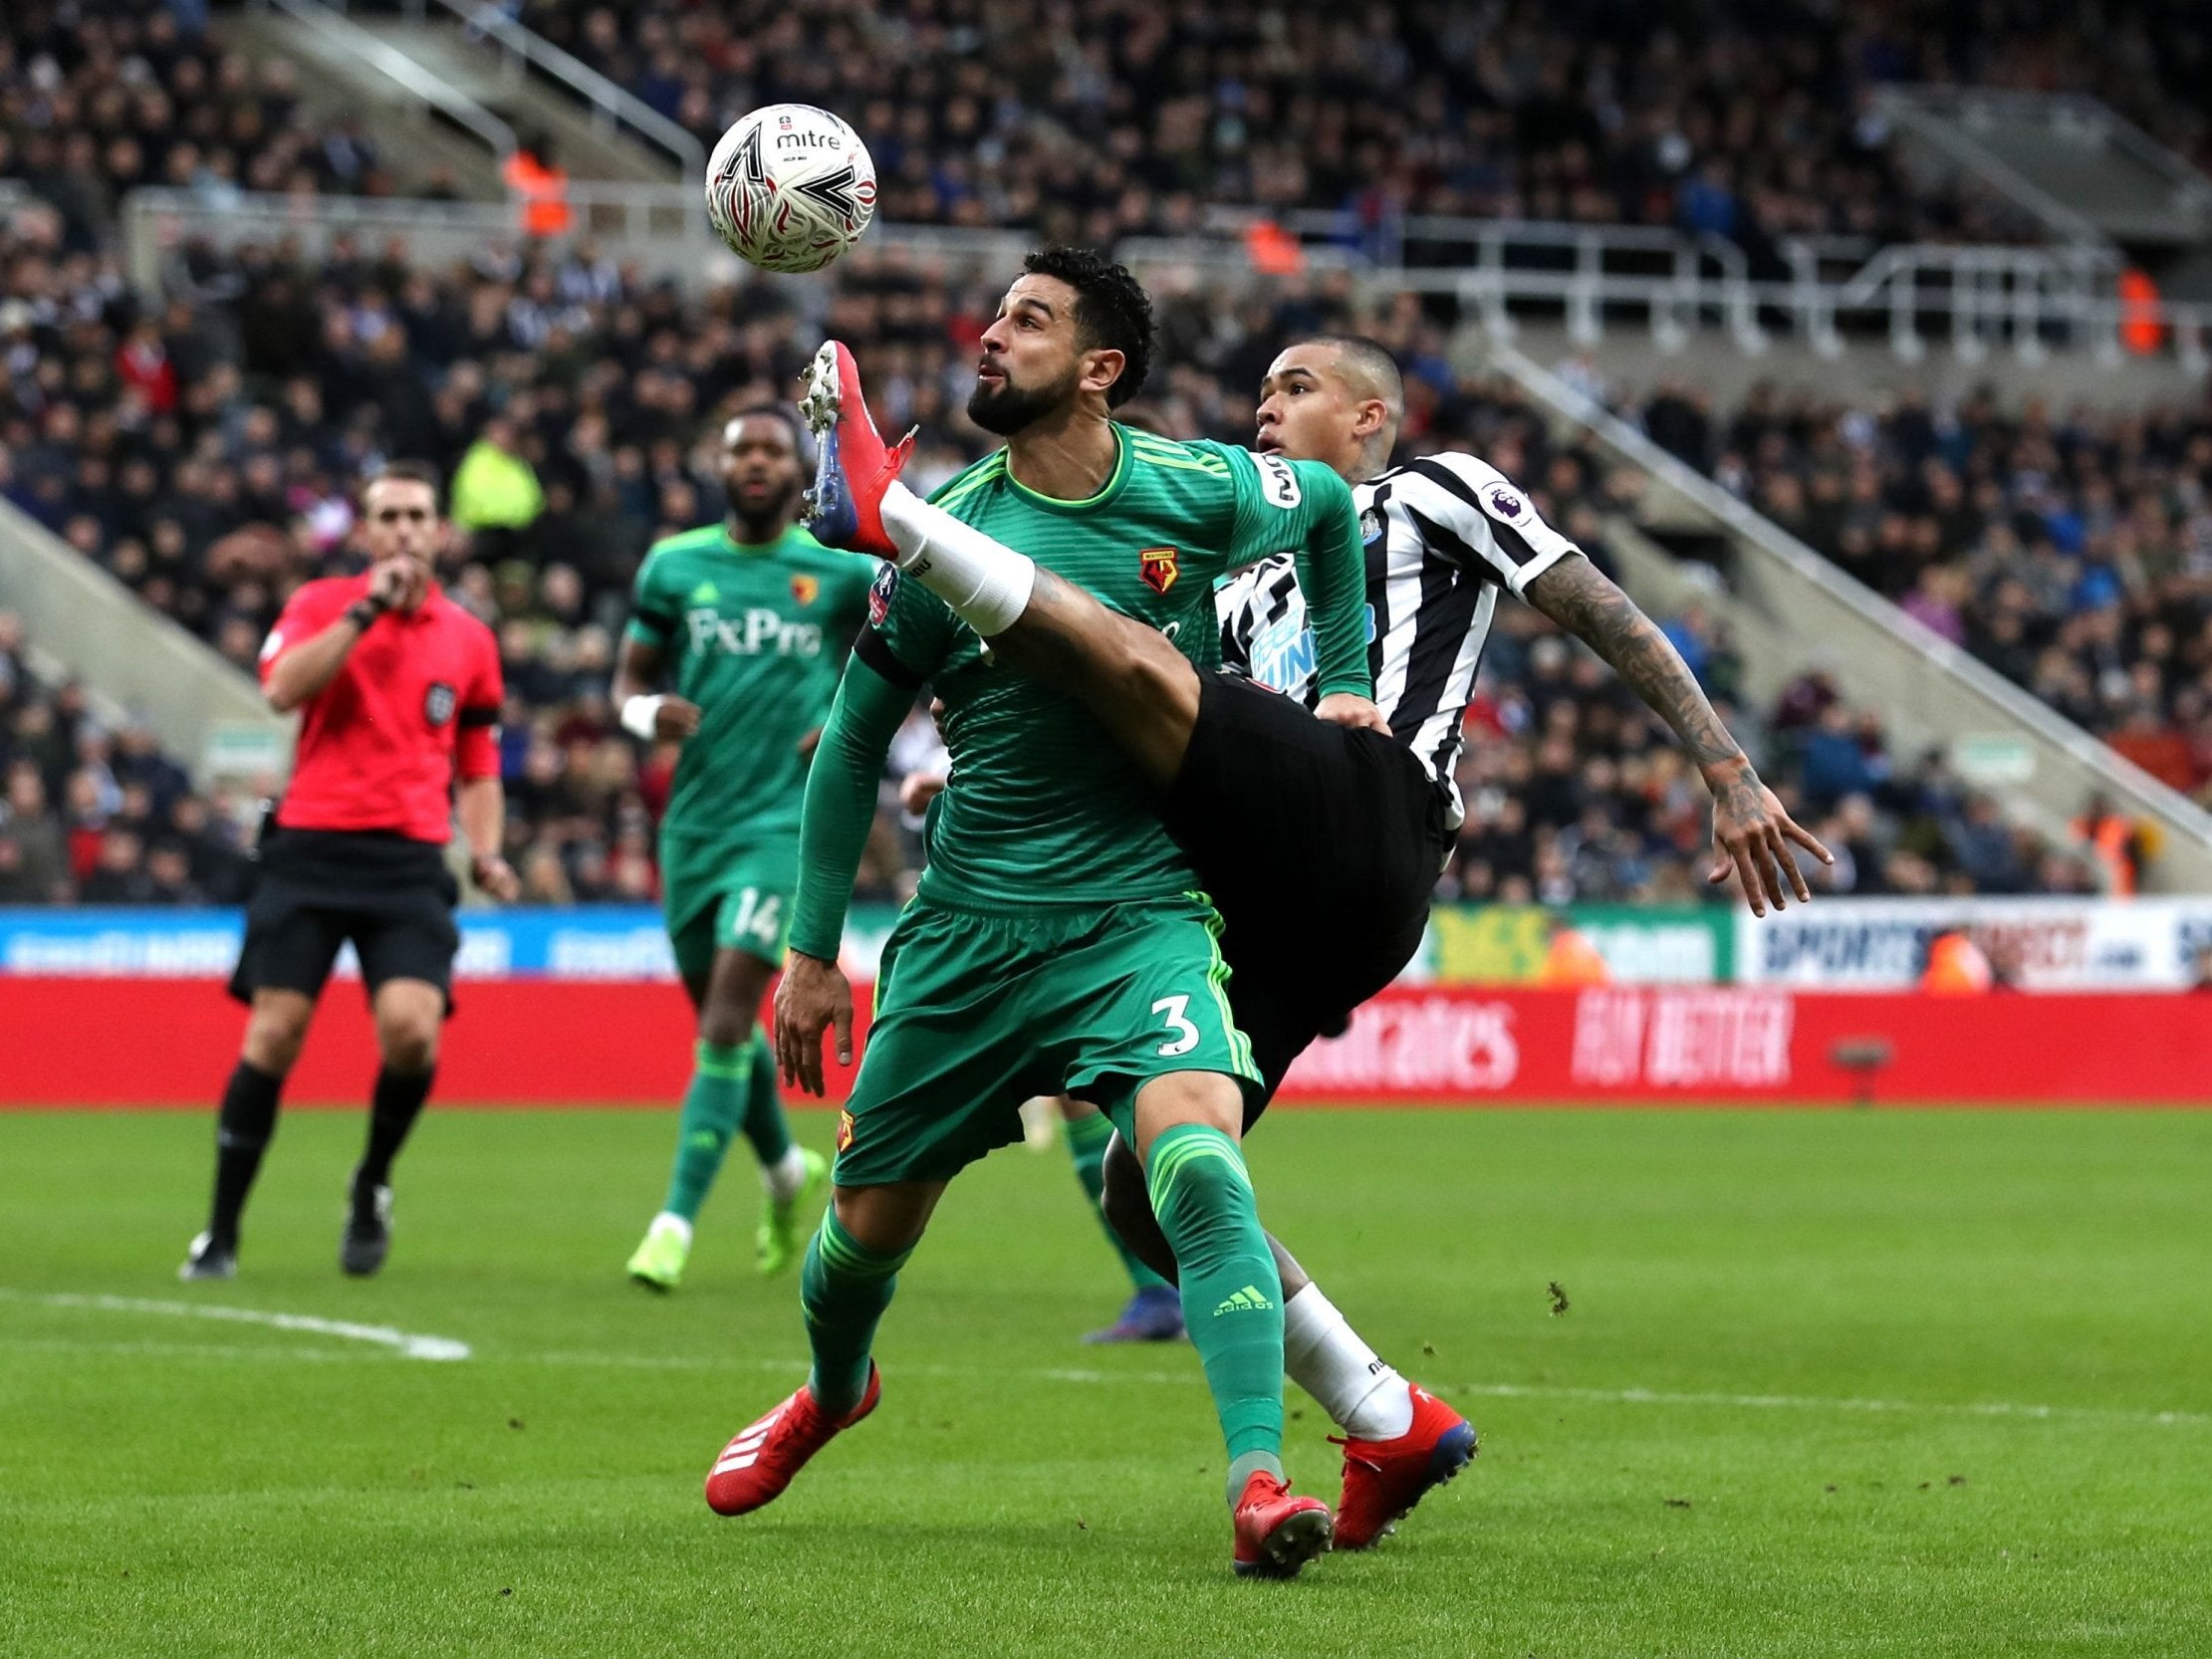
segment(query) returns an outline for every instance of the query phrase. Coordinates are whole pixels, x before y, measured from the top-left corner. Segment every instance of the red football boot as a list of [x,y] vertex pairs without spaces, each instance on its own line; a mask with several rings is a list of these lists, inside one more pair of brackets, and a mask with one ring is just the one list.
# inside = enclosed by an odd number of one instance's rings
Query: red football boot
[[1479,1447],[1476,1431],[1464,1418],[1418,1385],[1409,1385],[1414,1411],[1410,1427],[1404,1434],[1388,1440],[1330,1437],[1345,1448],[1344,1477],[1336,1529],[1336,1546],[1350,1550],[1363,1549],[1388,1534],[1431,1488],[1450,1481],[1473,1459]]
[[840,342],[826,342],[802,377],[807,387],[800,406],[818,446],[816,480],[806,504],[808,531],[822,544],[893,560],[898,552],[882,526],[880,511],[883,494],[899,474],[912,451],[916,435],[911,431],[895,445],[886,445],[871,423],[853,353]]
[[1233,1570],[1239,1576],[1281,1578],[1295,1577],[1304,1564],[1331,1548],[1333,1521],[1328,1506],[1317,1498],[1292,1495],[1284,1482],[1264,1472],[1255,1472],[1247,1482],[1233,1512]]
[[834,1420],[823,1411],[805,1385],[730,1440],[716,1460],[704,1484],[708,1507],[723,1516],[738,1516],[760,1509],[782,1494],[802,1467],[837,1434],[860,1421],[874,1409],[880,1397],[879,1374],[872,1363],[863,1398],[848,1416]]

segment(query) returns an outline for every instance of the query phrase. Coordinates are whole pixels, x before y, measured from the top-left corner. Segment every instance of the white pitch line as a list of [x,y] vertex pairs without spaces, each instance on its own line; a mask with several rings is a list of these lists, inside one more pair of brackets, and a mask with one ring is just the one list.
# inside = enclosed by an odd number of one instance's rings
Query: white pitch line
[[403,1331],[393,1327],[229,1305],[65,1293],[30,1293],[0,1288],[0,1299],[45,1306],[228,1321],[336,1337],[391,1348],[404,1358],[431,1361],[458,1361],[470,1358],[469,1344],[454,1338]]
[[[1439,1390],[1440,1395],[1619,1405],[1912,1415],[1946,1415],[2034,1421],[2093,1421],[2149,1427],[2212,1427],[2212,1413],[1990,1401],[1949,1402],[1785,1394],[1598,1388],[1563,1384],[1456,1383]],[[51,1305],[217,1318],[346,1337],[395,1348],[406,1357],[434,1360],[470,1359],[471,1348],[455,1339],[263,1310],[99,1296],[37,1295],[0,1288],[0,1299]],[[804,1372],[803,1355],[747,1359],[727,1356],[630,1354],[584,1351],[493,1352],[474,1355],[480,1362],[644,1370]],[[1182,1371],[1050,1367],[1011,1369],[900,1361],[897,1374],[968,1378],[986,1374],[1082,1385],[1113,1384],[1189,1385],[1200,1380],[1196,1370]],[[276,1350],[321,1359],[341,1357],[337,1350]],[[207,1349],[209,1356],[264,1351]],[[34,1345],[0,1338],[0,1347]],[[145,1351],[155,1351],[153,1344],[131,1344]]]
[[[2090,1420],[2158,1427],[2212,1427],[2212,1414],[1993,1401],[1947,1402],[1824,1396],[1661,1391],[1641,1388],[1607,1389],[1551,1384],[1457,1383],[1436,1390],[1441,1395],[1631,1405],[1976,1416],[2040,1421]],[[606,1354],[587,1352],[483,1354],[485,1361],[597,1367],[683,1370],[750,1370],[804,1373],[805,1357],[745,1359],[689,1355]],[[896,1362],[895,1374],[967,1378],[987,1374],[1084,1385],[1122,1383],[1189,1385],[1202,1380],[1198,1372],[1052,1367],[1011,1370],[928,1363]]]

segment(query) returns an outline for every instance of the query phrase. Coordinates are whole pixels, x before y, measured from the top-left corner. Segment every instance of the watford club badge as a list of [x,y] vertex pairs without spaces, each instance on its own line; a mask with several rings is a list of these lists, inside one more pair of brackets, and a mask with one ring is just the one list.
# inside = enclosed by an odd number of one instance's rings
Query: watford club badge
[[1179,576],[1179,550],[1169,547],[1141,550],[1140,555],[1140,576],[1145,585],[1157,593],[1164,595],[1175,584]]
[[820,580],[812,575],[796,574],[790,578],[790,586],[796,602],[802,606],[812,605],[820,591]]

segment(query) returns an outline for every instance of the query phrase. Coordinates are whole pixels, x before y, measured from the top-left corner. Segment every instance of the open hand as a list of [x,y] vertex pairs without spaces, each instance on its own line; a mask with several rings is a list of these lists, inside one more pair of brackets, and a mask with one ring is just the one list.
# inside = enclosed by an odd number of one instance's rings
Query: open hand
[[789,955],[775,997],[775,1043],[783,1082],[815,1097],[824,1094],[823,1037],[826,1030],[834,1033],[839,1065],[851,1065],[854,1004],[851,986],[837,964],[793,950]]
[[1823,863],[1834,863],[1834,855],[1810,832],[1795,823],[1770,789],[1766,789],[1748,763],[1739,760],[1706,776],[1714,795],[1713,828],[1715,862],[1707,881],[1717,886],[1736,873],[1754,915],[1763,918],[1769,902],[1778,910],[1788,907],[1785,886],[1803,903],[1811,902],[1812,893],[1791,849],[1792,842],[1814,853]]

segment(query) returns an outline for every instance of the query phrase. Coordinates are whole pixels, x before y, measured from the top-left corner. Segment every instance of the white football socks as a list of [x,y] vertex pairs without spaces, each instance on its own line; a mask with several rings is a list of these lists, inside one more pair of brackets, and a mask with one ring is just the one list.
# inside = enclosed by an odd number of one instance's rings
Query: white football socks
[[775,1164],[762,1164],[760,1172],[764,1189],[774,1202],[788,1202],[797,1196],[804,1186],[807,1178],[807,1167],[801,1150],[795,1142]]
[[897,566],[942,599],[986,640],[1010,628],[1028,604],[1037,572],[1033,560],[925,501],[895,479],[886,490],[879,510],[884,529],[898,550]]
[[674,1232],[686,1247],[692,1242],[693,1228],[691,1221],[671,1212],[664,1211],[655,1216],[648,1231],[655,1234],[666,1232]]
[[1355,1438],[1384,1441],[1406,1433],[1412,1425],[1413,1407],[1408,1383],[1367,1345],[1313,1283],[1289,1298],[1284,1307],[1286,1374],[1319,1402],[1335,1422]]

